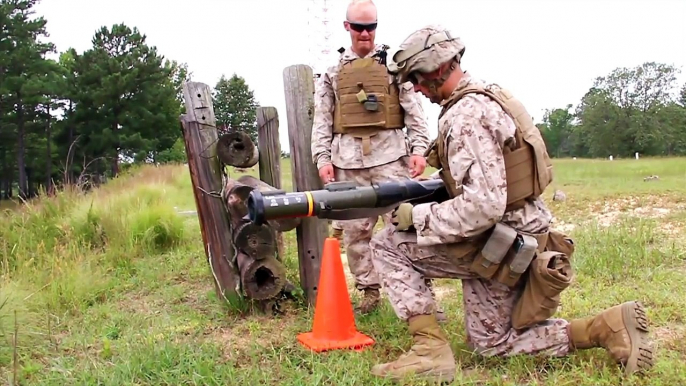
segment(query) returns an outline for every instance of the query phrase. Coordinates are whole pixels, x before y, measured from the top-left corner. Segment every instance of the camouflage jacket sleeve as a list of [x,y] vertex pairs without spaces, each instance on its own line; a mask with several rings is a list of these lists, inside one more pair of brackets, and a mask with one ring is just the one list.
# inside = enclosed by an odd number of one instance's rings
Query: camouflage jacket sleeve
[[477,235],[491,227],[501,219],[504,214],[507,200],[507,192],[506,173],[502,148],[506,139],[514,135],[515,128],[514,123],[497,103],[482,95],[468,95],[450,109],[442,121],[441,133],[447,133],[447,155],[451,175],[463,191],[461,195],[445,202],[421,204],[413,208],[413,220],[420,246],[458,242],[465,238]]
[[333,111],[335,98],[329,69],[326,73],[322,74],[317,82],[314,97],[314,114],[312,130],[311,145],[312,159],[318,169],[325,165],[332,163],[331,158],[331,148],[333,124]]
[[409,140],[411,150],[411,154],[423,155],[429,145],[430,141],[428,129],[428,125],[419,95],[414,92],[412,84],[409,82],[399,85],[399,100],[401,105],[405,111],[405,115],[404,122],[407,129],[407,133]]

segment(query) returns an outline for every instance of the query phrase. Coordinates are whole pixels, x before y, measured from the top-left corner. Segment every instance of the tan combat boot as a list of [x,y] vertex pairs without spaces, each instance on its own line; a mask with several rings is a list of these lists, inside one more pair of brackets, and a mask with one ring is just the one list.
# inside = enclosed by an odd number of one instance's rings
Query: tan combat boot
[[396,381],[400,380],[408,375],[414,375],[420,379],[441,382],[453,382],[456,366],[454,356],[447,338],[438,324],[434,315],[418,315],[409,319],[409,330],[413,337],[414,344],[409,351],[401,355],[396,361],[377,365],[372,368],[371,373],[376,376],[389,378]]
[[577,319],[570,321],[569,329],[570,343],[573,349],[583,349],[601,347],[607,349],[611,357],[619,364],[623,365],[625,369],[625,374],[629,375],[637,372],[642,373],[653,366],[653,348],[648,336],[648,319],[642,306],[639,302],[631,301],[607,309],[595,317],[590,317],[583,319]]
[[340,250],[342,254],[346,253],[346,247],[343,242],[343,231],[342,229],[334,228],[332,226],[332,230],[331,237],[338,239],[340,247]]
[[379,303],[381,298],[379,289],[364,288],[364,296],[362,300],[354,310],[359,314],[366,314],[372,311],[377,307]]

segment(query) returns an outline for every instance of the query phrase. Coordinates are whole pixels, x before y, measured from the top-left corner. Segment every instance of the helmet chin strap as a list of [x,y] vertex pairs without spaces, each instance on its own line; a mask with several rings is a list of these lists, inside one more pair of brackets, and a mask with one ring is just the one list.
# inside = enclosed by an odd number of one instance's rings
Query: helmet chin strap
[[438,88],[442,86],[456,68],[459,61],[455,58],[450,62],[450,66],[439,78],[430,80],[428,79],[423,79],[421,83],[428,88],[431,93],[437,95],[438,93]]

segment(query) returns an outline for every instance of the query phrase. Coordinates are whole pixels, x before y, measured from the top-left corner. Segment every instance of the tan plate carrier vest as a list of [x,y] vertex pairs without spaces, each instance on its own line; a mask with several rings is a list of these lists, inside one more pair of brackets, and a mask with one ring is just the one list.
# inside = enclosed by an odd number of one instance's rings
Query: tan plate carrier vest
[[[479,93],[487,96],[498,103],[503,109],[514,121],[516,127],[515,134],[515,141],[509,141],[504,149],[504,160],[506,169],[507,189],[507,205],[506,212],[523,207],[527,200],[540,196],[553,179],[552,164],[539,129],[535,126],[531,117],[521,103],[506,89],[488,89],[475,84],[471,84],[452,94],[450,98],[444,102],[439,118],[465,95],[472,93]],[[432,167],[444,169],[439,172],[452,198],[462,193],[447,169],[449,164],[447,156],[446,139],[439,135],[428,152],[427,161]]]
[[370,138],[381,130],[394,129],[402,129],[404,125],[404,111],[399,101],[399,90],[396,82],[391,82],[386,66],[380,63],[377,58],[358,58],[342,65],[338,74],[336,95],[338,95],[334,109],[334,116],[333,133],[340,134],[349,134],[362,140],[363,154],[368,155],[371,151],[371,145]]

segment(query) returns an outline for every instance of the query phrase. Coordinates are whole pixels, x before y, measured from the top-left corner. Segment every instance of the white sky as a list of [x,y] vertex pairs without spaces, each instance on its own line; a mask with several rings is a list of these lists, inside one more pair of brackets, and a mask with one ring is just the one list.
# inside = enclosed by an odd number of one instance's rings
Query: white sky
[[[474,75],[509,88],[524,104],[537,122],[541,120],[545,109],[575,105],[590,87],[595,77],[605,75],[617,67],[632,67],[647,61],[665,62],[683,68],[686,63],[686,0],[427,0],[410,2],[406,0],[376,0],[379,18],[376,42],[396,47],[411,32],[426,24],[443,24],[462,39],[467,47],[462,67]],[[42,0],[36,8],[37,13],[46,17],[50,38],[60,52],[72,47],[81,52],[91,47],[91,39],[98,28],[123,22],[147,35],[148,44],[155,45],[166,58],[188,63],[193,79],[214,86],[222,74],[229,76],[234,72],[246,79],[260,105],[277,107],[280,118],[281,149],[289,151],[282,71],[292,64],[311,64],[312,60],[309,48],[323,39],[308,26],[310,0]],[[333,33],[330,39],[333,64],[337,48],[350,45],[349,36],[342,25],[348,0],[330,0],[328,15]],[[436,134],[438,107],[423,99],[432,138]],[[679,78],[681,86],[686,78],[685,70]]]

